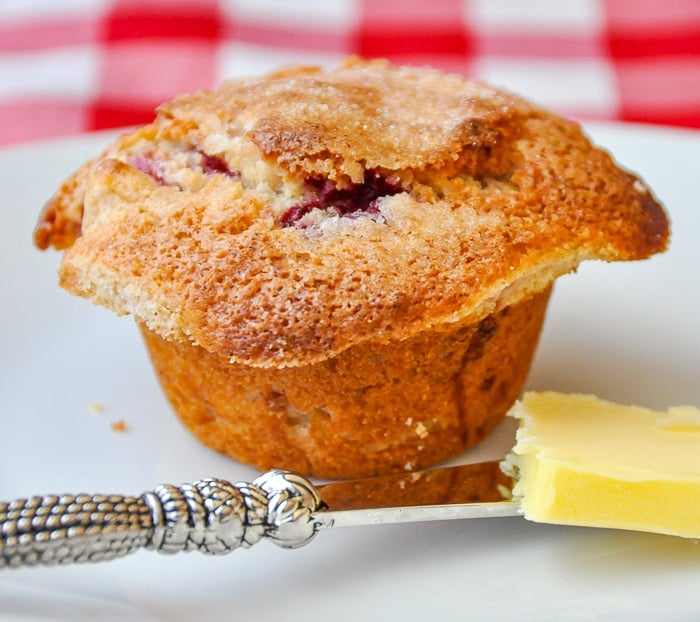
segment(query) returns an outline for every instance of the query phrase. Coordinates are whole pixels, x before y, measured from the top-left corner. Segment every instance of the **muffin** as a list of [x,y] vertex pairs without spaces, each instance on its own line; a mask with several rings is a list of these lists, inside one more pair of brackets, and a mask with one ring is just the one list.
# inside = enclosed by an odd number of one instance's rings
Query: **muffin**
[[161,106],[153,123],[122,136],[102,154],[73,173],[46,205],[34,233],[37,247],[64,250],[59,278],[64,289],[136,319],[163,389],[184,425],[207,445],[259,469],[286,468],[325,478],[364,476],[426,467],[455,455],[486,437],[519,395],[535,350],[553,280],[588,259],[637,260],[665,249],[669,224],[663,209],[639,178],[619,168],[607,153],[593,146],[578,126],[508,92],[429,69],[349,59],[336,69],[295,67],[262,77],[227,81],[217,90],[182,96]]

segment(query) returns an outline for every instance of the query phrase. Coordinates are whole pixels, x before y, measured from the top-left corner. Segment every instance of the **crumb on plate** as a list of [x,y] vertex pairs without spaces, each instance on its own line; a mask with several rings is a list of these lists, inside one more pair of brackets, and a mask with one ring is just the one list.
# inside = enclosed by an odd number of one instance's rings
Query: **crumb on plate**
[[128,429],[127,428],[125,421],[121,419],[111,423],[111,427],[114,432],[124,432]]

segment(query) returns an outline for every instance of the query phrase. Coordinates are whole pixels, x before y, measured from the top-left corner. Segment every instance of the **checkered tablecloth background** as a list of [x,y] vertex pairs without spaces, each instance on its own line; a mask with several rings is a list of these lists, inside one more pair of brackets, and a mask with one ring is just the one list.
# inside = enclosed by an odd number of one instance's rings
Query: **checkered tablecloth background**
[[349,52],[368,57],[384,56],[397,62],[430,65],[508,87],[568,116],[585,119],[614,119],[700,128],[700,0],[0,0],[0,145],[150,121],[155,105],[181,92],[211,87],[228,77],[259,73],[286,64],[334,64]]

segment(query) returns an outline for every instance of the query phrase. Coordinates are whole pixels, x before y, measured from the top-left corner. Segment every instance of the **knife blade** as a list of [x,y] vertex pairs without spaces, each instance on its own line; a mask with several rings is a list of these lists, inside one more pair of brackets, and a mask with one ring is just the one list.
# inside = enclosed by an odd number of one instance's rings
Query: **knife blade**
[[498,461],[488,462],[317,485],[297,473],[279,470],[268,471],[250,483],[209,478],[178,486],[162,485],[139,496],[71,494],[37,496],[0,503],[0,568],[101,561],[117,558],[143,548],[165,553],[197,550],[209,554],[226,554],[240,547],[247,548],[264,538],[286,548],[294,548],[308,544],[320,530],[336,527],[518,515],[519,505],[509,499],[514,480],[503,472]]
[[514,480],[502,470],[500,460],[407,473],[403,473],[364,479],[329,483],[317,488],[325,508],[315,515],[319,529],[334,527],[486,517],[491,516],[513,516],[518,514],[518,504],[509,500]]

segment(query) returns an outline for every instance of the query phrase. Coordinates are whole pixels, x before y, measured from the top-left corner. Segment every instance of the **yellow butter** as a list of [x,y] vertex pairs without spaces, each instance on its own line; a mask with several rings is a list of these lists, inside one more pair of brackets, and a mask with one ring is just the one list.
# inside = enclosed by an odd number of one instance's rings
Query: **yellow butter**
[[507,460],[518,475],[512,496],[519,500],[525,517],[538,522],[647,531],[700,539],[700,410],[690,406],[674,407],[664,414],[638,407],[615,404],[592,396],[549,392],[530,392],[511,409],[510,415],[520,419],[515,446]]

